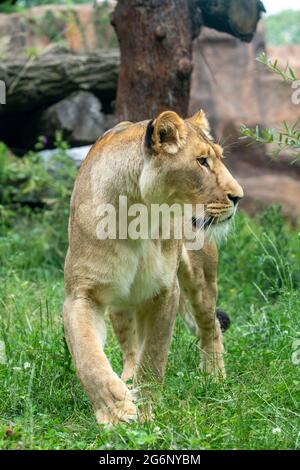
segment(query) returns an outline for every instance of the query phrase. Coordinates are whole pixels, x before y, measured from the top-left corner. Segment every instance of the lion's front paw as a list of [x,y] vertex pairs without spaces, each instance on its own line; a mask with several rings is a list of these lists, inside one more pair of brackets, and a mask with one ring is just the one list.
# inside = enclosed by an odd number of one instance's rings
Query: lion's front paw
[[100,409],[96,409],[96,416],[98,424],[116,424],[120,422],[124,422],[128,423],[138,418],[137,409],[133,401],[132,395],[122,380],[117,377],[108,382],[103,395],[103,404]]
[[201,355],[201,360],[200,367],[202,371],[211,375],[217,380],[226,378],[226,374],[224,362],[223,357],[223,353],[209,352],[205,352],[203,351]]

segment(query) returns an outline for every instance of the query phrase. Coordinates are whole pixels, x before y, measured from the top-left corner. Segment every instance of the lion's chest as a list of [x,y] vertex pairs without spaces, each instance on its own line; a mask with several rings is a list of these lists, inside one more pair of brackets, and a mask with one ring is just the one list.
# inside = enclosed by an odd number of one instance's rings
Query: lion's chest
[[136,251],[133,255],[129,257],[126,264],[127,270],[121,282],[118,296],[114,300],[114,305],[127,306],[135,306],[144,302],[156,296],[162,289],[171,287],[175,276],[177,256],[175,252],[171,252],[165,253],[161,248],[161,246],[150,241],[145,241]]

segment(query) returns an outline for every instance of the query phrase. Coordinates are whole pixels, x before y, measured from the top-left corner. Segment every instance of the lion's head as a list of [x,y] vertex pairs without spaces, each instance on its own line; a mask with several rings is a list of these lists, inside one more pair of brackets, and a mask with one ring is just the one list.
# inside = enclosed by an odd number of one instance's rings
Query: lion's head
[[226,225],[229,220],[234,216],[238,202],[243,196],[243,190],[227,169],[223,161],[223,148],[212,140],[208,122],[203,111],[196,113],[193,117],[186,120],[181,119],[175,112],[165,111],[154,120],[149,123],[146,132],[146,162],[140,179],[140,183],[143,199],[149,203],[186,204],[202,204],[205,208],[205,214],[204,219],[200,221],[194,220],[195,225],[205,227]]

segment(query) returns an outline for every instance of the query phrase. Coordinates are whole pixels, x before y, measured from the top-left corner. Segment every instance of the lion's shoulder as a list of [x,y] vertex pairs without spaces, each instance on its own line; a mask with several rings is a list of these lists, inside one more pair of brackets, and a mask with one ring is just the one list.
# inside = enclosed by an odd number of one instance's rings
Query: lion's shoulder
[[145,131],[148,121],[144,121],[135,123],[128,121],[124,121],[119,123],[112,128],[106,131],[103,135],[99,137],[95,143],[91,148],[84,161],[84,164],[102,153],[103,150],[109,150],[109,147],[114,148],[120,148],[125,147],[133,143],[137,143],[141,142],[144,137]]

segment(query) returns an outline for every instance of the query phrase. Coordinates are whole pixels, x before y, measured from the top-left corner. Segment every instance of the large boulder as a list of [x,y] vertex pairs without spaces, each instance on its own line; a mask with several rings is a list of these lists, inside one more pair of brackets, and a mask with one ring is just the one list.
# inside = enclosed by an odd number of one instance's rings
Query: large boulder
[[68,97],[51,106],[40,114],[38,121],[38,133],[44,136],[51,144],[55,139],[55,134],[57,130],[61,131],[64,139],[68,141],[71,145],[83,145],[93,143],[104,131],[104,126],[105,120],[101,108],[101,102],[92,93],[81,91],[72,94]]
[[260,119],[260,108],[255,96],[257,85],[257,65],[254,59],[264,47],[263,34],[260,28],[251,44],[243,43],[228,34],[218,32],[204,27],[198,39],[194,41],[194,49],[193,54],[194,68],[192,76],[190,107],[190,113],[197,111],[199,107],[205,109],[212,124],[214,131],[218,138],[222,137],[225,129],[233,124],[238,125],[242,122],[257,123]]
[[14,129],[13,133],[7,135],[7,141],[17,154],[21,154],[28,149],[33,148],[37,141],[38,137],[41,136],[46,148],[53,148],[55,143],[57,131],[61,132],[62,138],[72,146],[78,146],[92,144],[108,129],[112,127],[115,123],[115,119],[113,115],[103,113],[101,103],[97,97],[90,92],[80,91],[73,93],[66,98],[52,105],[44,110],[18,116],[19,121],[17,123],[13,114],[7,125],[8,129]]
[[292,221],[295,226],[300,217],[300,186],[299,181],[290,175],[270,173],[251,175],[251,168],[250,170],[250,175],[244,174],[239,176],[239,181],[244,188],[246,193],[246,196],[243,203],[243,208],[252,215],[254,215],[259,211],[264,210],[271,204],[276,204],[282,206],[283,215]]
[[300,107],[293,104],[291,99],[293,90],[290,82],[284,83],[282,79],[257,61],[257,57],[263,52],[267,52],[268,57],[278,60],[279,65],[283,68],[289,63],[300,77],[300,46],[279,46],[267,47],[265,41],[264,23],[260,23],[257,33],[252,43],[248,44],[243,43],[229,35],[203,28],[201,35],[194,43],[194,68],[192,79],[190,106],[191,113],[202,107],[206,110],[211,121],[217,138],[229,137],[228,132],[236,128],[238,132],[242,123],[251,126],[258,125],[281,128],[283,121],[294,122],[300,118]]

